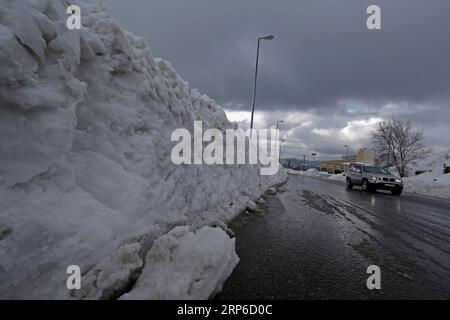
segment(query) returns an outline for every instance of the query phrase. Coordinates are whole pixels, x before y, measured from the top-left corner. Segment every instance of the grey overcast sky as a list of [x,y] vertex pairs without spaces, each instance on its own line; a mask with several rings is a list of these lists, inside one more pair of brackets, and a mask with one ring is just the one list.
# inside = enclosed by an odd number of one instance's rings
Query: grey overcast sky
[[[184,79],[194,87],[213,98],[227,110],[230,120],[248,121],[251,102],[257,36],[274,34],[275,40],[262,42],[257,102],[256,125],[260,127],[272,126],[277,119],[284,119],[283,134],[287,138],[286,155],[300,157],[305,153],[317,152],[322,159],[341,156],[347,143],[355,150],[361,147],[370,147],[370,132],[378,121],[393,118],[410,120],[419,128],[423,128],[428,145],[438,148],[450,148],[450,0],[444,0],[187,0],[105,0],[109,11],[124,28],[147,39],[153,55],[169,60]],[[366,9],[371,4],[380,5],[382,12],[382,30],[371,31],[366,28]]]

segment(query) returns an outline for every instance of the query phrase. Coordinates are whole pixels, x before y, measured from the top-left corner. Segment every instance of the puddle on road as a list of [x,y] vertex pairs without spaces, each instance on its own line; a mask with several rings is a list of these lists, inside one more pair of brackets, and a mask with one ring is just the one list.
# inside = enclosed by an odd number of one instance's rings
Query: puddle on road
[[336,208],[332,205],[322,196],[311,191],[305,190],[303,190],[302,193],[303,198],[304,198],[303,202],[312,208],[325,213],[328,214],[333,215],[337,212]]
[[343,218],[353,223],[353,221],[346,214],[351,213],[356,209],[350,207],[331,197],[326,197],[317,193],[307,190],[303,190],[301,195],[303,199],[303,203],[311,208],[324,213],[328,215],[338,216]]
[[[350,244],[351,247],[365,257],[374,264],[380,266],[398,276],[410,281],[414,281],[412,274],[417,273],[423,273],[427,271],[414,263],[406,256],[404,254],[400,257],[398,252],[394,252],[397,256],[393,255],[388,248],[383,245],[373,237],[369,237],[369,239],[362,239],[362,241],[356,244]],[[413,265],[414,267],[416,270],[413,269]]]
[[[393,273],[408,280],[413,280],[411,275],[413,272],[409,266],[413,264],[405,254],[396,250],[394,252],[378,241],[374,232],[381,231],[381,227],[366,216],[369,212],[360,208],[351,206],[345,200],[341,201],[331,197],[322,195],[308,190],[303,190],[301,195],[305,204],[311,208],[324,213],[328,215],[332,215],[336,217],[342,217],[349,221],[361,234],[359,243],[347,243],[351,248],[373,263],[384,266]],[[366,224],[370,229],[362,227],[361,223]]]

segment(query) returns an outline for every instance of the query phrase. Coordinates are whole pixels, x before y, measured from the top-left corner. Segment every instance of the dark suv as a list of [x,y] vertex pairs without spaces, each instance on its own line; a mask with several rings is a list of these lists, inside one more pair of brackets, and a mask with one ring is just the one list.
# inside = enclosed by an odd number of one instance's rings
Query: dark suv
[[381,190],[389,190],[394,195],[401,195],[403,188],[403,182],[400,178],[396,177],[389,172],[384,168],[371,166],[361,165],[353,165],[347,173],[346,176],[346,185],[348,189],[352,189],[354,185],[358,186],[362,186],[363,190],[368,192],[372,191]]

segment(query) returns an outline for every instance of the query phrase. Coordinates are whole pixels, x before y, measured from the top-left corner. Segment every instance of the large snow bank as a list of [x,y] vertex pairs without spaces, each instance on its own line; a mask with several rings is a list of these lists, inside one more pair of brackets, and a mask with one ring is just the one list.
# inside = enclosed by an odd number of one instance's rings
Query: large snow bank
[[[139,274],[146,253],[156,239],[178,225],[189,225],[194,229],[220,221],[227,221],[245,208],[248,201],[256,198],[277,181],[278,176],[260,177],[258,166],[174,166],[170,159],[172,131],[178,128],[193,129],[194,120],[203,120],[203,127],[223,130],[234,127],[227,119],[224,112],[213,100],[194,89],[178,75],[168,62],[153,58],[143,40],[121,29],[101,6],[82,6],[82,30],[69,31],[66,27],[66,9],[69,4],[66,0],[35,0],[19,1],[0,1],[0,294],[0,298],[69,298],[69,293],[65,285],[67,265],[79,265],[92,286],[81,294],[83,298],[111,298],[122,294]],[[220,236],[211,232],[210,237]]]
[[[450,150],[442,150],[444,151],[436,152],[418,161],[408,169],[410,176],[404,179],[405,181],[405,191],[425,195],[450,199],[450,174],[444,174],[444,164],[450,165],[449,154],[450,156]],[[424,172],[418,175],[415,175],[416,172]]]
[[230,239],[222,229],[218,228],[205,227],[194,233],[189,231],[189,227],[177,227],[167,234],[156,240],[154,246],[147,255],[145,267],[134,289],[129,293],[124,295],[122,299],[207,299],[222,289],[222,285],[231,273],[239,260],[235,252],[235,239]]

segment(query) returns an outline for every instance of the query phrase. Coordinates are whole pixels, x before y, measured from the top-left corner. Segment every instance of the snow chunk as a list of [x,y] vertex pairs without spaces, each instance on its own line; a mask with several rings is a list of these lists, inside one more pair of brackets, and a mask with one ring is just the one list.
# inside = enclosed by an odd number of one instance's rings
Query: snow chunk
[[127,244],[119,248],[112,256],[107,258],[89,272],[83,280],[83,283],[81,292],[75,291],[76,296],[80,298],[95,299],[110,299],[125,291],[129,285],[135,281],[137,276],[143,265],[143,262],[139,254],[139,251],[141,247],[139,243],[135,243],[131,244]]
[[221,290],[224,282],[237,264],[239,260],[235,252],[235,239],[230,239],[222,229],[218,228],[204,227],[196,232],[190,232],[188,226],[175,228],[167,234],[157,239],[147,256],[144,269],[134,289],[129,293],[121,297],[121,299],[186,299],[190,300],[203,299],[208,299]]
[[257,203],[260,205],[264,205],[266,202],[262,196],[260,199],[258,199]]
[[259,211],[259,209],[257,205],[254,201],[249,200],[247,204],[246,210],[247,209],[249,211],[254,212]]

